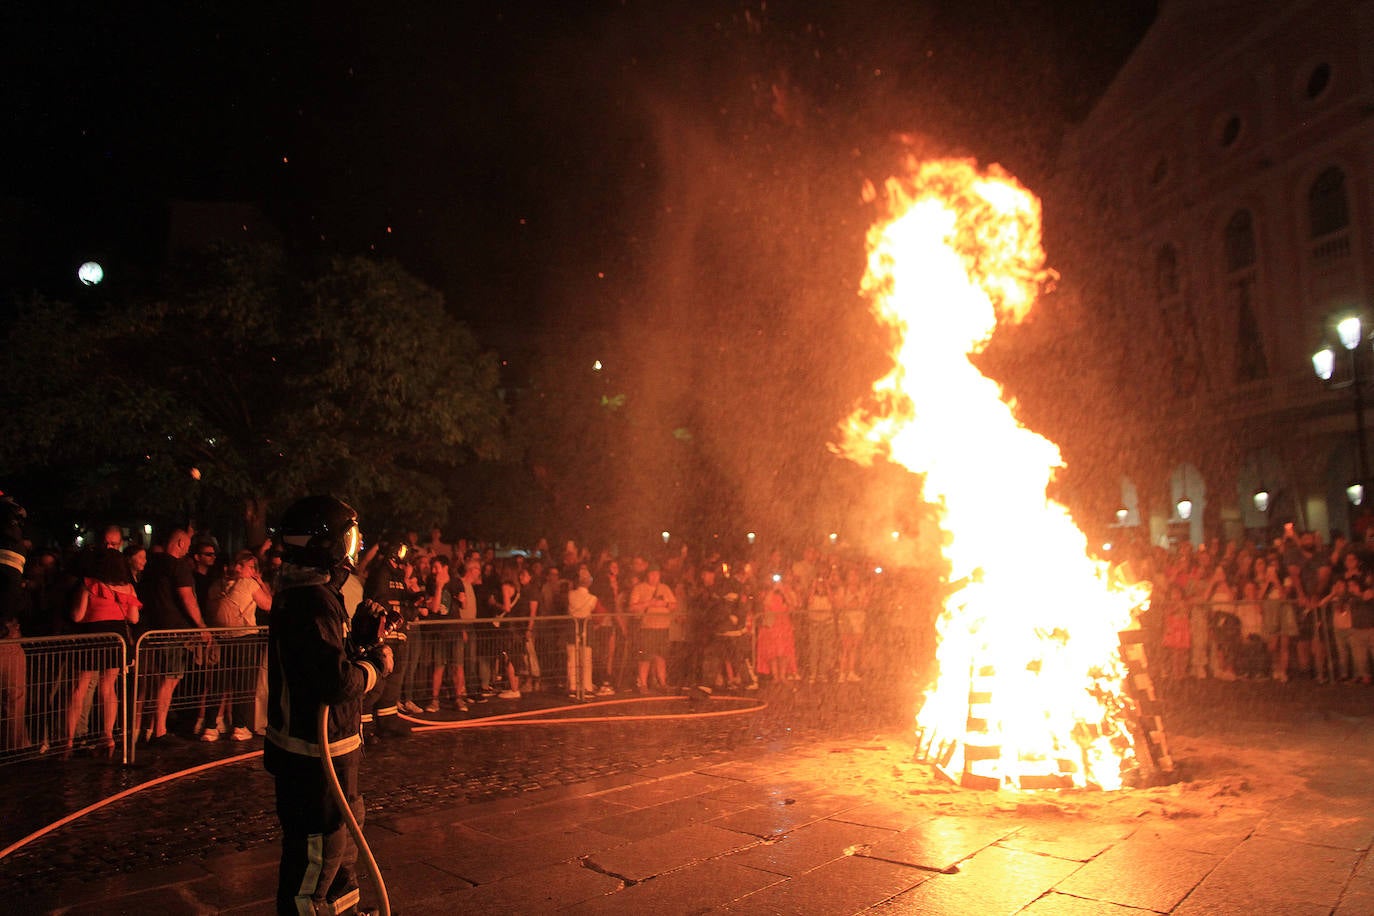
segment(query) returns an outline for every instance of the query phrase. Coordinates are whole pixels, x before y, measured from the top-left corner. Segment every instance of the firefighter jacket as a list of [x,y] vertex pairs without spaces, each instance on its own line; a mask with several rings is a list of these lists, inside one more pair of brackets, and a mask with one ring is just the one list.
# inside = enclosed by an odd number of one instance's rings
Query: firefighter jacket
[[284,753],[306,757],[321,757],[321,737],[318,733],[320,705],[329,705],[328,736],[330,756],[340,756],[361,747],[361,699],[378,681],[378,671],[370,661],[351,659],[347,639],[349,622],[339,591],[331,586],[324,571],[285,567],[270,616],[268,652],[268,721],[265,746],[265,762],[269,771],[273,771],[273,759]]

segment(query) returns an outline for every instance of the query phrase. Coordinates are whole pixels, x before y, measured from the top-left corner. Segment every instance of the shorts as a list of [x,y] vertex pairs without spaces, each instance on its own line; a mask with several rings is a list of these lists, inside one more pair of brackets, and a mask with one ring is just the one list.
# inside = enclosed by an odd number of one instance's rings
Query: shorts
[[637,653],[639,658],[650,658],[656,656],[666,656],[669,639],[669,629],[647,629],[641,628],[638,633],[637,646]]
[[421,663],[429,663],[440,666],[462,666],[464,654],[463,637],[464,631],[456,627],[434,627],[419,627],[419,639],[421,650],[419,659]]
[[189,653],[183,644],[178,643],[174,645],[162,646],[147,650],[144,663],[145,673],[178,679],[184,676],[188,667]]
[[1298,635],[1298,625],[1293,603],[1287,600],[1264,600],[1262,604],[1261,632],[1266,638],[1278,636],[1294,637]]

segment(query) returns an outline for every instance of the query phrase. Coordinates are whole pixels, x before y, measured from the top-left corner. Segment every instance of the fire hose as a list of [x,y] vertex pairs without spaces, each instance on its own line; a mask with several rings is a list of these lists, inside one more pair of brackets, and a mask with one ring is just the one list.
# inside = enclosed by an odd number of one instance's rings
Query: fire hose
[[[319,711],[318,734],[321,751],[321,762],[331,794],[342,813],[347,828],[355,843],[378,893],[380,916],[390,916],[389,898],[379,866],[367,842],[362,829],[340,784],[329,748],[328,719],[331,706],[322,703]],[[399,611],[370,599],[365,599],[355,612],[350,630],[351,655],[356,661],[368,658],[371,650],[382,645],[385,638],[401,629],[403,619]],[[378,674],[385,674],[379,666]]]
[[319,729],[322,767],[332,796],[342,812],[347,828],[355,843],[377,891],[381,916],[390,916],[389,898],[379,866],[366,840],[362,829],[340,784],[329,749],[328,732],[328,718],[330,707],[321,703],[318,723]]

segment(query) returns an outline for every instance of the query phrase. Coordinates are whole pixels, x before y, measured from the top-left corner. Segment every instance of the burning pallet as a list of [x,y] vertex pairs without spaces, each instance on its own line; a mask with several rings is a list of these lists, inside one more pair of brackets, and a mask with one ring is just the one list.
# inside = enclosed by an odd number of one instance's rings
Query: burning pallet
[[[1081,750],[1103,735],[1103,726],[1084,722],[1075,727],[1074,745],[1059,748],[1059,753],[1005,760],[992,707],[996,670],[990,665],[970,670],[967,719],[963,735],[951,736],[917,725],[915,760],[930,763],[941,776],[962,787],[984,789],[1016,788],[1024,790],[1070,788],[1093,782],[1085,770]],[[1130,702],[1108,737],[1110,745],[1137,768],[1132,780],[1139,785],[1169,780],[1173,773],[1159,702],[1155,696],[1141,629],[1129,629],[1119,633],[1121,659],[1127,671],[1122,685]],[[1133,745],[1137,753],[1128,754]]]

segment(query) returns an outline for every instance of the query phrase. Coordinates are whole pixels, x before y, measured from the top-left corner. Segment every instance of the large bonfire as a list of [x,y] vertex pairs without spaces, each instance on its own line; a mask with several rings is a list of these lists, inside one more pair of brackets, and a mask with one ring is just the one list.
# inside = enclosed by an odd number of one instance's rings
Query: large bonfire
[[977,786],[1117,788],[1136,767],[1137,694],[1129,689],[1119,641],[1143,595],[1112,583],[1106,564],[1090,558],[1085,537],[1064,507],[1047,497],[1047,487],[1062,462],[1057,445],[1020,425],[997,383],[981,374],[969,357],[985,348],[999,324],[1024,320],[1048,277],[1040,234],[1040,204],[1035,196],[996,166],[983,170],[969,160],[910,162],[908,172],[868,191],[888,212],[868,235],[869,256],[863,289],[878,320],[894,332],[893,367],[845,424],[836,449],[861,464],[884,457],[924,476],[925,498],[938,505],[951,586],[938,621],[937,674],[917,717],[918,752],[956,782]]

